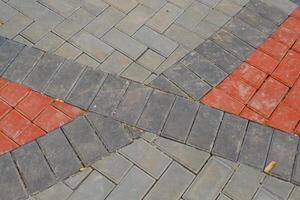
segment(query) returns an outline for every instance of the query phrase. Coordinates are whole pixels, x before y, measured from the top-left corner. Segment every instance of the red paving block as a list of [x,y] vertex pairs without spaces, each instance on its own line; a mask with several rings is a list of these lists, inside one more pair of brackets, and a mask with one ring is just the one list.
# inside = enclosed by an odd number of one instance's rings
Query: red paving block
[[298,39],[294,45],[293,44],[292,50],[297,51],[295,52],[300,53],[300,40],[298,37]]
[[294,66],[289,65],[285,62],[283,62],[279,64],[279,65],[272,74],[272,77],[278,80],[286,85],[290,87],[294,86],[293,85],[300,75],[300,65]]
[[53,101],[50,97],[43,95],[37,92],[31,91],[16,107],[16,109],[26,116],[28,119],[33,120]]
[[35,125],[34,124],[30,124],[27,128],[23,130],[21,134],[14,139],[15,142],[20,145],[23,145],[32,141],[46,134],[46,132]]
[[256,122],[263,124],[266,123],[266,119],[262,116],[254,111],[247,107],[245,107],[241,113],[240,116],[242,117],[253,121]]
[[249,107],[260,114],[264,117],[268,118],[278,105],[284,97],[288,90],[288,87],[276,80],[270,77],[269,77],[249,102],[248,105]]
[[52,106],[48,106],[34,121],[35,124],[44,130],[48,132],[53,130],[65,124],[70,121],[71,121],[71,118],[66,115],[62,112]]
[[64,113],[69,116],[69,117],[74,118],[82,114],[83,114],[84,111],[78,108],[60,101],[54,101],[52,105],[56,108]]
[[296,133],[299,137],[300,135],[300,123],[299,121],[298,125],[295,130],[295,135]]
[[10,106],[2,100],[0,98],[0,119],[1,119],[13,108]]
[[0,89],[9,83],[7,80],[0,78]]
[[279,61],[273,58],[267,54],[259,50],[257,50],[249,56],[246,60],[247,63],[269,74],[271,74],[277,66],[279,63]]
[[284,21],[284,22],[281,26],[288,29],[293,31],[299,34],[300,34],[300,20],[296,19],[298,18],[293,17],[289,17],[288,19]]
[[276,31],[272,33],[271,38],[284,44],[290,47],[294,44],[298,37],[298,35],[297,33],[293,31],[283,27],[279,27]]
[[284,62],[292,66],[296,66],[299,67],[300,65],[300,54],[292,50],[290,50],[287,54],[282,61],[283,62]]
[[13,139],[19,135],[23,130],[29,126],[31,122],[26,118],[18,112],[15,110],[13,110],[7,114],[0,122],[0,130],[12,139]]
[[247,103],[251,97],[252,97],[256,90],[255,88],[251,86],[246,83],[240,78],[236,76],[229,76],[221,83],[216,87],[229,95],[234,98],[244,103]]
[[286,96],[284,100],[285,103],[291,107],[295,109],[299,112],[300,112],[300,77],[296,82],[292,88]]
[[26,87],[19,84],[10,82],[0,90],[0,98],[2,99],[10,105],[14,107],[15,106],[16,106],[19,101],[20,101],[29,93],[30,89]]
[[268,38],[267,40],[260,45],[259,49],[264,52],[276,59],[280,61],[285,55],[289,49],[289,46],[288,46],[277,41],[271,38]]
[[266,73],[252,66],[247,63],[243,63],[231,74],[234,76],[240,77],[241,78],[248,84],[258,89],[264,81],[266,79],[267,75]]
[[227,94],[221,90],[217,88],[214,88],[214,89],[203,98],[202,98],[201,102],[212,107],[231,113],[238,115],[241,112],[245,105],[240,102]]
[[296,18],[299,19],[300,19],[300,7],[298,7],[292,12],[291,16]]
[[0,155],[1,155],[14,149],[18,147],[19,146],[4,134],[1,131],[0,133]]
[[270,118],[267,123],[269,125],[273,127],[281,130],[287,132],[292,133],[293,131],[296,127],[300,119],[300,112],[295,111],[295,110],[284,103],[281,103],[275,110],[272,114]]

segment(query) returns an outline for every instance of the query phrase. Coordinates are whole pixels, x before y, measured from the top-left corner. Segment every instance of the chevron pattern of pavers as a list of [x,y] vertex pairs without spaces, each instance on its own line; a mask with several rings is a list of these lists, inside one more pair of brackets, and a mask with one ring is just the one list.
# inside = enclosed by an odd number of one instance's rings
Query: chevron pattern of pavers
[[289,18],[284,21],[279,28],[248,57],[243,64],[234,71],[223,81],[204,97],[200,100],[205,104],[240,116],[260,123],[265,124],[283,131],[300,135],[300,56],[300,6],[291,14]]

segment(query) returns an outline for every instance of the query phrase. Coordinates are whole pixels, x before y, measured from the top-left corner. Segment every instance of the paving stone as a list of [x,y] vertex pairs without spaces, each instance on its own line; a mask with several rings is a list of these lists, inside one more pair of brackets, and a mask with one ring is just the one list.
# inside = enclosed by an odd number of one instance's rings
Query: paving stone
[[167,2],[166,0],[138,0],[138,2],[154,10],[155,11],[157,11],[161,9]]
[[53,0],[38,0],[39,2],[55,12],[66,18],[70,16],[78,7],[74,4],[68,3],[67,1]]
[[105,72],[109,72],[108,73],[120,75],[133,61],[129,58],[123,54],[117,51],[115,51],[99,66],[98,70],[99,69]]
[[253,27],[254,27],[266,34],[271,34],[276,27],[277,29],[277,26],[271,21],[255,12],[252,12],[255,10],[252,10],[245,8],[241,10],[241,12],[236,16],[240,19],[246,22]]
[[79,79],[75,85],[67,99],[67,101],[71,102],[72,104],[82,108],[87,109],[90,105],[95,97],[100,87],[103,83],[107,75],[103,73],[99,72],[95,72],[95,71],[89,68],[87,68],[84,73]]
[[244,199],[247,200],[251,200],[260,185],[261,180],[264,176],[264,174],[257,170],[253,168],[249,167],[245,165],[240,165],[228,183],[225,187],[223,191],[225,194],[234,200]]
[[193,30],[196,33],[202,38],[205,39],[207,39],[215,33],[219,28],[215,25],[206,21],[202,21],[196,25]]
[[103,116],[92,113],[91,113],[87,115],[88,119],[95,128],[98,135],[110,153],[111,152],[116,151],[116,150],[121,148],[121,147],[125,146],[131,142],[128,131],[121,123],[110,118],[103,117]]
[[63,130],[69,141],[75,150],[79,157],[85,165],[89,165],[90,164],[96,160],[101,158],[102,156],[106,155],[107,152],[105,148],[98,137],[97,136],[95,132],[84,117],[79,117],[72,122],[64,126],[63,125]]
[[99,173],[95,171],[93,171],[87,178],[79,187],[76,191],[72,193],[72,194],[68,200],[78,200],[82,199],[89,200],[104,200],[107,196],[113,189],[115,185],[111,182],[109,180]]
[[163,136],[174,139],[181,142],[185,142],[187,138],[194,121],[198,108],[197,104],[186,99],[179,97],[177,98],[176,98],[175,102],[164,127],[162,134]]
[[197,0],[200,2],[209,6],[210,7],[214,7],[222,0]]
[[249,45],[241,40],[237,37],[223,29],[222,29],[216,33],[211,39],[226,50],[230,52],[242,60],[245,60],[254,50],[254,48]]
[[50,200],[54,199],[65,200],[70,196],[73,191],[64,184],[65,183],[60,182],[58,183],[46,190],[41,192],[34,196],[35,199],[38,200]]
[[2,46],[5,42],[7,39],[1,36],[0,37],[0,46]]
[[221,121],[223,116],[222,112],[215,109],[213,109],[203,105],[200,106],[202,107],[200,107],[196,118],[187,141],[187,144],[189,144],[195,147],[206,151],[211,152],[216,137],[218,132]]
[[193,0],[167,0],[167,1],[172,3],[182,8],[186,8],[190,6],[193,2]]
[[218,5],[214,8],[228,15],[229,16],[233,16],[237,14],[242,8],[242,6],[238,4],[231,0],[223,0],[218,3]]
[[299,147],[300,149],[299,145],[298,145],[298,149],[295,160],[293,172],[292,179],[291,179],[294,183],[299,184],[300,184],[300,172],[299,174],[300,170],[300,152],[298,151],[300,151]]
[[[177,19],[175,23],[180,25],[180,26],[192,31],[199,22],[200,21],[208,14],[210,10],[208,6],[197,1],[188,1],[192,4],[187,8],[185,9],[183,14]],[[185,2],[187,2],[186,0]]]
[[119,22],[125,15],[125,14],[112,7],[109,7],[100,15],[96,18],[88,25],[84,28],[85,30],[99,38],[101,37]]
[[107,177],[113,181],[114,183],[119,184],[123,178],[131,168],[132,168],[133,164],[119,154],[117,153],[115,153],[108,156],[103,158],[103,159],[98,161],[93,164],[93,168],[94,168]]
[[21,35],[17,35],[14,39],[14,41],[24,44],[29,47],[33,47],[31,46],[35,45],[28,40],[22,36]]
[[72,88],[84,70],[85,69],[82,65],[69,61],[66,60],[62,65],[55,75],[51,78],[47,87],[44,91],[45,91],[45,93],[53,97],[55,97],[61,99],[65,99]]
[[60,129],[56,129],[56,130],[50,133],[39,139],[38,138],[38,143],[45,156],[58,179],[64,179],[78,171],[81,165],[81,163],[77,157],[77,156],[68,141],[63,134],[63,133]]
[[146,141],[150,143],[153,143],[159,136],[153,133],[147,132],[145,132],[141,134],[140,137],[144,139]]
[[241,147],[246,130],[247,126],[247,120],[239,118],[233,115],[229,114],[225,114],[222,123],[217,137],[215,142],[213,150],[213,154],[215,154],[230,160],[235,161],[237,160]]
[[164,73],[165,76],[179,87],[186,93],[194,99],[199,99],[207,93],[211,88],[211,86],[209,85],[188,69],[181,63],[177,63],[170,68],[166,71]]
[[174,40],[188,49],[192,50],[193,49],[203,42],[205,41],[196,34],[191,31],[187,30],[187,29],[175,24],[174,24],[170,26],[165,33],[165,35]]
[[69,43],[67,42],[65,43],[61,46],[54,52],[55,54],[63,57],[69,60],[73,60],[79,56],[79,55],[83,52]]
[[83,30],[70,39],[71,43],[78,47],[78,48],[82,50],[95,59],[100,62],[102,62],[115,50],[97,38],[89,33]]
[[18,83],[22,82],[25,78],[31,71],[32,69],[43,54],[43,52],[34,48],[26,47],[20,52],[20,53],[17,58],[13,61],[9,67],[5,72],[3,75],[3,77]]
[[156,51],[162,55],[166,57],[170,56],[170,55],[175,49],[179,45],[168,38],[160,34],[145,26],[143,26],[132,36],[136,39],[143,43],[147,46]]
[[127,123],[130,125],[135,125],[137,122],[143,110],[152,91],[152,89],[136,83],[131,83],[124,97],[113,116],[117,119],[118,119]]
[[9,65],[16,57],[23,48],[24,46],[16,42],[9,40],[7,40],[0,48],[0,74],[3,74],[6,69],[7,69]]
[[134,166],[130,170],[121,182],[115,188],[109,195],[106,199],[109,200],[115,200],[122,199],[127,200],[140,199],[144,198],[143,197],[155,182],[155,180],[140,169]]
[[133,80],[139,82],[143,82],[151,75],[151,71],[148,70],[142,66],[136,63],[132,63],[124,72],[122,72],[121,76],[125,78]]
[[129,35],[133,35],[150,17],[154,14],[154,10],[151,9],[142,5],[139,5],[136,7],[125,17],[116,25],[116,28],[125,33]]
[[145,200],[165,199],[166,200],[176,199],[180,198],[188,187],[194,178],[195,176],[190,172],[175,162],[173,162],[167,170],[158,181],[147,195],[145,198]]
[[85,65],[90,67],[94,69],[97,69],[99,67],[100,63],[88,55],[84,53],[82,54],[74,61],[80,63],[81,65]]
[[125,147],[120,150],[121,155],[122,154],[131,161],[138,166],[144,170],[152,176],[157,179],[162,175],[165,170],[169,165],[171,163],[171,159],[161,152],[143,140],[141,139],[139,140],[135,140],[132,144]]
[[120,0],[103,0],[106,2],[116,8],[120,10],[125,13],[129,13],[133,8],[137,6],[137,4],[138,4],[136,0],[129,0],[125,2],[126,1]]
[[226,24],[225,29],[231,32],[244,41],[249,43],[250,44],[254,47],[257,47],[266,39],[267,35],[261,32],[255,28],[249,25],[241,20],[237,18],[233,18],[230,22]]
[[44,54],[44,55],[41,59],[36,65],[30,74],[26,77],[23,83],[28,86],[37,91],[40,91],[45,87],[47,83],[51,78],[54,73],[59,69],[62,64],[64,60],[64,59],[58,56],[51,54]]
[[11,0],[7,3],[11,6],[15,8],[19,11],[23,13],[30,18],[36,20],[38,19],[45,14],[48,10],[48,9],[36,1],[30,0],[32,1],[15,0]]
[[227,23],[230,19],[230,17],[226,15],[219,11],[215,10],[211,10],[208,14],[204,19],[205,22],[208,22],[215,25],[216,26],[220,28],[221,27]]
[[83,3],[82,1],[80,2],[84,4],[81,5],[82,8],[86,10],[91,14],[94,16],[97,16],[102,13],[105,9],[109,7],[109,4],[108,4],[101,0],[100,1],[98,0],[85,0]]
[[261,189],[260,188],[253,199],[254,200],[280,200],[280,198],[279,198],[273,194],[262,188]]
[[1,198],[9,200],[10,199],[24,199],[28,196],[25,190],[25,188],[20,177],[12,159],[9,153],[5,154],[0,157],[0,169],[1,167],[0,176],[0,190]]
[[170,94],[165,93],[158,90],[154,90],[154,91],[151,95],[139,120],[137,124],[137,126],[148,131],[153,133],[157,133],[161,130],[170,111],[172,106],[175,99],[175,96]]
[[230,198],[221,193],[217,200],[232,200]]
[[80,185],[83,180],[91,173],[92,169],[90,168],[85,168],[85,170],[81,171],[78,172],[74,174],[68,178],[64,180],[64,183],[69,187],[74,190],[75,189],[76,189],[78,185]]
[[126,79],[121,79],[114,76],[108,75],[101,88],[99,92],[93,101],[90,107],[90,110],[103,115],[107,116],[111,116],[113,112],[121,100],[121,99],[129,85],[129,81],[124,80]]
[[137,62],[151,71],[154,72],[165,59],[164,57],[158,54],[150,49],[148,49],[137,61]]
[[[268,163],[273,160],[277,162],[276,168],[272,170],[271,174],[279,177],[285,180],[290,180],[291,178],[292,170],[295,158],[295,155],[297,150],[298,140],[295,136],[280,132],[280,131],[275,130],[273,134],[273,136],[268,156],[267,163]],[[290,147],[287,149],[283,147],[288,147],[286,146]]]
[[229,53],[212,41],[211,40],[207,40],[194,50],[200,54],[204,56],[220,67],[223,70],[228,73],[230,73],[237,67],[241,64],[241,60],[240,62],[236,57]]
[[208,161],[208,162],[195,179],[188,190],[187,190],[183,196],[184,199],[202,200],[203,199],[209,200],[213,200],[217,198],[217,197],[228,180],[233,172],[233,169],[232,169],[220,160],[214,157]]
[[4,2],[2,0],[0,3],[0,17],[1,25],[3,22],[3,24],[14,16],[18,13],[17,10],[16,10]]
[[55,34],[51,32],[49,32],[39,41],[34,45],[37,48],[47,52],[53,52],[61,46],[65,41],[61,38]]
[[14,38],[16,36],[29,25],[32,23],[32,20],[29,18],[20,13],[18,13],[11,18],[5,23],[1,25],[0,30],[0,35],[10,39]]
[[288,15],[289,14],[294,11],[297,7],[298,6],[293,3],[289,1],[283,1],[285,2],[278,0],[272,0],[274,1],[266,0],[260,0],[263,2],[270,6],[271,6],[275,7],[279,9]]
[[158,148],[167,154],[179,163],[181,164],[190,170],[195,173],[198,173],[202,167],[203,167],[210,156],[210,154],[206,152],[202,151],[200,151],[192,147],[166,139],[165,139],[161,137],[155,141],[155,143],[158,147]]
[[168,80],[165,76],[161,75],[160,75],[149,84],[150,86],[161,90],[167,92],[181,96],[186,96],[186,94],[178,88],[175,84]]
[[185,56],[181,61],[185,66],[196,74],[211,85],[215,86],[225,79],[226,75],[228,74],[215,65],[210,61],[203,56],[194,51],[192,51],[192,52]]
[[298,187],[296,186],[290,196],[289,200],[297,200],[298,197],[299,199],[300,193],[300,187]]
[[264,181],[262,185],[263,187],[264,188],[272,193],[277,195],[278,196],[282,199],[288,199],[292,191],[294,186],[291,183],[283,181],[279,179],[275,178],[271,176],[267,176]]
[[239,157],[239,161],[246,164],[256,168],[263,169],[265,164],[269,148],[271,141],[273,130],[270,128],[251,122],[250,122],[248,126],[247,130],[241,150]]
[[145,51],[146,51],[147,47],[141,43],[133,39],[132,38],[116,29],[112,29],[112,30],[105,34],[103,38],[102,39],[109,44],[122,52],[126,55],[135,60]]
[[47,163],[47,162],[38,146],[37,142],[32,142],[21,147],[14,151],[13,150],[13,155],[16,161],[17,167],[18,167],[27,189],[29,193],[33,193],[44,190],[55,183],[55,177]]

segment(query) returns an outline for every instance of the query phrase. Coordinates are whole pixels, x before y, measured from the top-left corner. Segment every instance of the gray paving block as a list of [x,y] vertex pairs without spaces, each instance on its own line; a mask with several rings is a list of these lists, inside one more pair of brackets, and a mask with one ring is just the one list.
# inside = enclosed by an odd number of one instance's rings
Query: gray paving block
[[26,15],[35,20],[39,18],[48,10],[47,8],[43,6],[39,3],[35,1],[25,1],[27,2],[20,0],[11,0],[10,2],[9,0],[9,5],[15,8]]
[[106,199],[107,200],[120,200],[118,199],[127,200],[135,200],[142,199],[151,187],[155,182],[155,179],[148,175],[140,169],[135,166],[129,170],[129,171],[120,183],[114,189],[109,195]]
[[38,0],[38,2],[44,5],[55,12],[62,16],[66,18],[70,16],[75,10],[79,8],[78,4],[70,3],[72,2],[62,1],[44,0]]
[[262,125],[254,123],[255,122],[250,122],[248,126],[243,144],[241,150],[239,157],[239,161],[246,164],[256,168],[263,169],[267,158],[268,152],[270,145],[273,131],[272,129]]
[[158,33],[154,31],[146,26],[142,26],[133,36],[133,38],[134,38],[152,49],[165,57],[169,57],[173,51],[177,48],[178,44],[174,42],[165,36]]
[[96,130],[96,132],[110,153],[117,150],[124,146],[125,146],[131,142],[131,139],[129,134],[128,131],[124,125],[117,121],[111,118],[107,118],[97,114],[92,113],[88,113],[87,117],[90,122]]
[[271,193],[263,188],[260,188],[257,192],[254,198],[252,199],[255,200],[280,200],[280,198]]
[[194,99],[197,100],[204,96],[211,88],[211,86],[198,77],[198,76],[188,69],[182,63],[178,62],[170,68],[163,73],[167,78],[173,82],[179,87],[186,93]]
[[298,142],[298,138],[292,135],[275,130],[273,134],[273,136],[267,160],[267,164],[268,163],[273,160],[277,162],[276,168],[274,168],[271,172],[271,174],[279,177],[285,180],[290,180],[291,178],[296,153],[297,149]]
[[257,190],[260,186],[260,183],[264,176],[264,174],[260,172],[260,171],[245,165],[240,165],[239,167],[233,175],[230,180],[226,185],[223,191],[224,195],[225,194],[234,200],[241,200],[239,199],[247,200],[251,200]]
[[200,172],[184,195],[183,196],[184,199],[203,200],[201,199],[209,200],[213,200],[217,198],[222,189],[225,185],[231,176],[233,172],[233,169],[232,169],[225,163],[215,157],[212,157],[205,166]]
[[25,79],[23,82],[24,84],[29,86],[32,88],[37,91],[41,91],[46,85],[51,78],[54,73],[59,69],[62,64],[64,60],[64,59],[58,56],[51,54],[44,54],[44,55],[36,65],[32,71]]
[[11,40],[7,40],[1,45],[0,50],[0,74],[3,74],[8,67],[11,62],[16,58],[19,53],[23,48],[24,47],[22,44],[15,42]]
[[294,11],[297,7],[297,5],[290,1],[273,0],[260,0],[270,6],[275,7],[279,9],[284,12],[284,13],[288,15]]
[[205,39],[207,39],[215,33],[219,28],[219,27],[209,22],[205,21],[202,21],[196,25],[193,30],[196,33],[202,38]]
[[104,1],[116,8],[127,14],[128,13],[135,7],[137,6],[138,2],[135,0],[129,0],[125,1],[121,0],[106,0]]
[[146,104],[149,97],[153,90],[149,87],[144,86],[140,84],[132,82],[129,86],[129,87],[123,99],[117,108],[116,113],[113,114],[113,118],[114,117],[119,120],[123,121],[129,124],[130,125],[135,125],[137,122]]
[[50,79],[49,83],[44,91],[47,94],[53,97],[58,98],[64,100],[73,87],[80,76],[83,72],[85,68],[81,65],[77,63],[75,63],[71,61],[66,60],[62,65],[55,75]]
[[134,62],[129,66],[122,72],[121,76],[128,79],[133,80],[137,82],[143,83],[150,75],[151,77],[151,71],[147,69],[139,64],[135,62]]
[[0,36],[0,47],[5,43],[6,39],[5,37]]
[[147,200],[155,200],[160,199],[169,200],[178,199],[182,196],[185,191],[189,186],[195,176],[190,172],[180,165],[175,162],[173,162],[162,176],[157,182],[151,190],[144,199]]
[[264,180],[262,184],[263,188],[278,196],[282,199],[288,199],[294,187],[294,185],[290,183],[279,179],[271,176],[267,176]]
[[252,53],[255,49],[248,44],[244,42],[237,37],[230,33],[224,29],[222,29],[212,36],[212,40],[222,47],[226,50],[230,52],[234,55],[238,57],[239,59],[244,60]]
[[179,89],[176,85],[169,80],[163,75],[160,75],[150,83],[149,86],[153,87],[166,92],[174,94],[181,96],[187,96],[184,92]]
[[27,189],[30,194],[37,192],[42,191],[54,184],[56,180],[54,175],[50,168],[37,143],[36,142],[32,142],[19,148],[13,152],[13,157],[15,158],[17,166],[23,179]]
[[267,37],[267,36],[265,33],[261,32],[255,28],[253,27],[252,27],[238,18],[233,18],[231,21],[226,24],[225,29],[231,32],[242,40],[248,43],[254,47],[258,47]]
[[222,193],[221,193],[218,198],[217,200],[232,200],[230,198],[226,196]]
[[159,178],[163,173],[167,167],[168,167],[172,160],[167,156],[153,146],[141,139],[137,140],[135,140],[132,144],[125,147],[120,150],[119,152],[135,164],[144,170],[156,179],[160,179]]
[[292,178],[291,180],[295,183],[299,185],[300,185],[300,148],[298,144],[298,149],[295,160],[293,172]]
[[150,132],[154,133],[158,133],[162,128],[171,108],[175,99],[175,96],[158,90],[154,90],[154,91],[149,98],[148,103],[147,103],[143,112],[137,124],[137,126]]
[[173,140],[165,139],[161,137],[160,137],[154,141],[158,148],[167,154],[171,157],[176,161],[190,170],[195,173],[198,173],[202,167],[206,164],[206,162],[210,156],[210,154],[206,152],[198,150],[194,148],[184,144],[172,141]]
[[84,169],[86,170],[80,171],[74,174],[68,178],[64,180],[64,182],[67,186],[73,190],[77,188],[77,186],[81,184],[81,182],[93,171],[91,170],[93,169],[89,168]]
[[18,56],[12,63],[8,68],[3,75],[3,77],[18,83],[22,82],[28,74],[29,74],[43,54],[43,52],[37,49],[29,47],[25,47],[20,53]]
[[229,16],[233,16],[237,14],[242,8],[243,6],[238,4],[234,1],[230,0],[224,0],[220,1],[218,5],[214,8],[224,13]]
[[230,160],[235,161],[239,158],[238,157],[242,144],[246,130],[248,122],[247,120],[240,118],[230,114],[225,114],[222,123],[217,137],[213,148],[213,154],[218,155],[225,158]]
[[203,56],[198,53],[194,51],[192,51],[192,52],[185,56],[180,62],[184,64],[185,66],[196,74],[208,83],[213,86],[215,86],[225,79],[227,75],[227,73],[222,70],[217,66]]
[[223,112],[220,111],[215,109],[210,108],[204,105],[200,105],[202,106],[200,107],[196,118],[187,141],[187,144],[189,144],[195,147],[206,151],[211,152],[212,148],[213,148],[214,142],[218,132],[221,121],[223,117]]
[[37,200],[52,200],[54,199],[65,200],[70,196],[73,191],[64,184],[65,183],[60,182],[58,183],[44,191],[41,192],[36,195],[34,195],[34,198]]
[[58,179],[65,179],[79,170],[81,166],[81,163],[71,146],[61,130],[62,129],[56,129],[56,130],[52,132],[37,140],[40,147],[53,171]]
[[222,12],[215,9],[212,9],[204,19],[205,22],[208,22],[218,27],[219,28],[225,25],[231,18],[231,17],[226,15]]
[[257,28],[257,29],[266,34],[271,34],[277,26],[271,21],[254,11],[256,10],[251,10],[247,8],[243,8],[239,14],[237,14],[237,16],[238,18],[244,21],[253,27]]
[[95,132],[92,128],[87,120],[83,117],[79,117],[72,122],[62,127],[63,130],[68,139],[81,160],[86,165],[88,165],[105,155],[107,154],[107,151],[100,140],[97,136]]
[[26,192],[20,176],[9,153],[0,156],[0,195],[1,199],[5,200],[5,199],[9,200],[22,199],[26,199],[27,197],[28,196]]
[[99,89],[103,83],[107,75],[104,73],[97,71],[94,70],[90,68],[87,68],[78,80],[71,92],[67,97],[67,101],[74,105],[75,105],[84,109],[87,109],[90,105],[95,97]]
[[68,200],[83,200],[81,199],[90,200],[104,200],[107,196],[113,189],[114,188],[114,184],[102,175],[99,173],[95,171],[93,171],[79,187],[78,189],[74,191]]
[[181,142],[185,142],[187,138],[194,121],[198,108],[198,104],[184,98],[178,97],[177,97],[173,106],[172,110],[171,110],[163,130],[162,132],[162,136],[163,136],[174,139]]
[[290,196],[289,200],[297,200],[300,196],[300,187],[298,187],[296,186]]
[[132,167],[133,165],[132,163],[119,154],[118,153],[114,153],[100,160],[95,162],[92,166],[101,173],[107,177],[114,182],[114,183],[119,184],[123,178]]
[[218,66],[224,71],[227,73],[231,73],[235,69],[241,64],[241,61],[237,58],[228,52],[212,41],[211,40],[207,40],[198,47],[195,50],[195,51],[204,56]]

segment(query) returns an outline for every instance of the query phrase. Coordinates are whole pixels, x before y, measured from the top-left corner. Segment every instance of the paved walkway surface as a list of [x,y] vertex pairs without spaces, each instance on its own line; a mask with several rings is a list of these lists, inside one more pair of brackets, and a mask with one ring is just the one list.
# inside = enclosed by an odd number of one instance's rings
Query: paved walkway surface
[[[298,132],[299,122],[299,62],[299,9],[295,3],[285,0],[76,0],[0,0],[0,37],[0,61],[0,115],[0,200],[106,199],[221,200],[300,200],[300,149]],[[277,163],[269,172],[262,172],[271,163]],[[246,116],[240,114],[244,107],[251,113]],[[222,102],[216,101],[222,93]],[[258,107],[266,104],[269,109]]]

